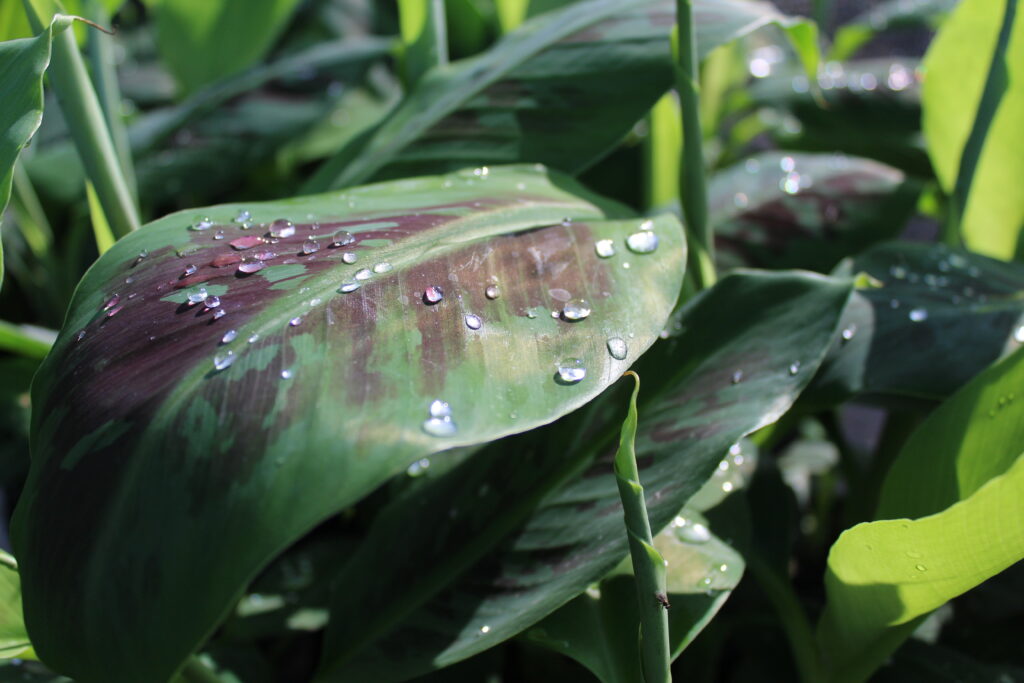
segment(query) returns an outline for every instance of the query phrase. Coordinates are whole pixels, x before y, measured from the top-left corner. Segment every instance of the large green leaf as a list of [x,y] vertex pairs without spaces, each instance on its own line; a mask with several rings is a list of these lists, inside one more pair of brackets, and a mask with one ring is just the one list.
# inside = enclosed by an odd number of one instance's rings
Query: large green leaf
[[219,78],[236,73],[260,60],[287,26],[288,21],[299,0],[221,0],[217,2],[206,0],[143,0],[154,13],[158,46],[163,60],[186,94]]
[[862,680],[907,636],[914,620],[1024,558],[1024,508],[1019,501],[1024,488],[1024,409],[1014,396],[1024,382],[1024,351],[1019,350],[976,377],[930,415],[908,440],[886,479],[876,521],[857,526],[843,533],[830,551],[826,579],[828,598],[819,635],[838,680]]
[[[53,34],[67,28],[70,18],[62,17],[57,19],[37,37],[0,42],[0,77],[2,100],[0,104],[0,180],[0,220],[10,197],[15,165],[21,149],[29,142],[41,123],[43,106],[42,77],[49,63]],[[0,286],[3,280],[3,249],[0,241]]]
[[882,285],[858,290],[844,316],[845,337],[837,341],[814,384],[813,398],[830,406],[855,394],[885,401],[941,401],[998,358],[1024,342],[1024,267],[937,245],[897,242],[882,244],[839,266],[835,272],[847,275],[865,272]]
[[903,0],[884,0],[846,22],[836,31],[830,55],[832,59],[841,60],[849,58],[863,45],[876,35],[884,31],[909,27],[917,27],[921,26],[934,27],[954,8],[959,0],[917,0],[910,2]]
[[880,240],[895,237],[915,207],[921,183],[907,179],[902,172],[874,161],[840,155],[790,154],[767,152],[749,158],[714,175],[709,186],[710,220],[713,224],[719,265],[726,268],[740,265],[781,268],[799,267],[823,271],[830,270],[842,258]]
[[[362,183],[374,177],[450,169],[454,166],[536,160],[569,172],[579,172],[608,152],[674,82],[669,35],[674,25],[675,2],[671,0],[587,0],[537,16],[504,37],[499,44],[482,55],[432,70],[383,122],[347,146],[319,170],[306,189],[313,191]],[[767,3],[738,0],[705,0],[695,4],[700,54],[770,23],[804,27],[804,22],[784,16]]]
[[936,174],[943,188],[967,204],[957,207],[962,215],[961,235],[970,249],[1005,260],[1024,253],[1021,231],[1024,226],[1024,195],[1018,191],[1016,179],[1024,175],[1024,83],[1024,15],[1016,0],[964,0],[938,33],[925,58],[926,77],[923,88],[923,128]]
[[0,659],[23,657],[31,648],[22,617],[21,591],[17,565],[13,557],[0,549]]
[[[391,505],[379,518],[358,551],[338,577],[324,653],[323,680],[395,681],[467,658],[525,630],[599,580],[627,555],[627,542],[612,464],[624,396],[610,391],[585,409],[550,426],[504,443],[493,444]],[[744,435],[778,419],[810,379],[833,336],[850,291],[849,281],[798,273],[738,272],[729,276],[685,308],[673,326],[671,338],[644,355],[637,367],[646,388],[640,397],[637,454],[653,530],[663,528],[710,477],[731,447]]]
[[[228,205],[170,215],[119,241],[91,268],[77,290],[63,330],[34,382],[33,464],[12,528],[23,572],[27,625],[46,663],[83,681],[164,681],[218,622],[262,564],[318,521],[356,500],[419,457],[455,446],[480,443],[546,423],[595,397],[656,338],[676,300],[684,261],[682,229],[670,215],[646,223],[585,194],[572,181],[537,168],[513,167],[409,180],[280,203]],[[596,239],[610,239],[623,256],[602,260],[594,249]],[[605,341],[632,333],[627,354],[611,357]],[[633,244],[661,241],[654,252],[633,254],[622,241],[634,234]],[[563,382],[575,362],[587,368],[583,381]]]

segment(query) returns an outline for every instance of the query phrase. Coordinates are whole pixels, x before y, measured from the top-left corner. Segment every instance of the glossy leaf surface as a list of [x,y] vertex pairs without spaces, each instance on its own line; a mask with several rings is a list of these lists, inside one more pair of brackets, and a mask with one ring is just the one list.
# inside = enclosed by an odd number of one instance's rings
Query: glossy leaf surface
[[[974,251],[1005,260],[1024,254],[1021,230],[1024,225],[1024,199],[1015,180],[1024,174],[1024,84],[1024,12],[1015,0],[964,0],[947,20],[929,48],[924,64],[928,78],[924,81],[922,126],[935,172],[944,190],[966,200],[966,205],[958,207],[962,215],[961,234],[966,245]],[[968,183],[969,195],[960,197],[964,177]]]
[[814,399],[831,405],[856,393],[883,401],[900,400],[941,401],[998,358],[1024,343],[1024,306],[1020,297],[1024,287],[1024,268],[939,245],[894,242],[882,244],[839,266],[837,272],[852,275],[864,271],[883,286],[858,290],[844,316],[845,337],[836,342],[812,388]]
[[[528,21],[483,55],[450,64],[426,74],[419,84],[380,125],[345,148],[321,169],[307,188],[312,191],[358,184],[379,175],[387,177],[415,172],[446,170],[454,166],[535,160],[572,173],[581,171],[609,151],[672,84],[673,74],[669,35],[675,23],[675,3],[670,0],[588,0],[542,14]],[[802,20],[785,17],[769,4],[739,0],[697,2],[695,8],[700,54],[771,23],[803,26]]]
[[743,266],[782,268],[799,267],[822,271],[830,270],[843,257],[896,234],[914,208],[921,184],[908,180],[901,171],[871,160],[835,155],[767,152],[749,158],[714,175],[709,186],[710,220],[715,229],[717,256],[720,268]]
[[[339,576],[336,587],[361,586],[360,591],[336,590],[327,638],[323,681],[399,680],[464,659],[525,630],[601,578],[627,555],[627,543],[612,465],[624,395],[610,392],[583,411],[507,444],[493,444],[390,507]],[[779,418],[809,381],[833,336],[850,291],[850,282],[800,273],[739,272],[725,278],[682,311],[670,340],[656,345],[636,367],[646,387],[640,398],[637,455],[653,530],[663,528],[711,476],[732,444],[744,435]],[[480,494],[465,500],[466,490]]]
[[[14,539],[25,578],[26,622],[46,663],[83,681],[164,680],[215,626],[262,564],[324,517],[360,499],[387,478],[429,453],[532,429],[587,402],[613,381],[656,338],[677,298],[684,259],[682,228],[671,216],[644,222],[587,195],[569,180],[530,166],[396,182],[287,202],[223,206],[170,215],[121,240],[93,266],[77,290],[65,327],[34,383],[33,467],[15,518]],[[597,239],[609,239],[632,261],[629,269],[595,254]],[[605,340],[627,330],[636,335],[625,357],[611,357]],[[623,240],[637,232],[659,241],[656,251],[629,253]],[[587,370],[578,382],[558,371],[566,365]],[[107,651],[121,651],[115,670]]]
[[909,633],[904,626],[1024,558],[1024,506],[1019,505],[1024,483],[1024,432],[1021,403],[1015,399],[1024,381],[1024,351],[1018,351],[982,373],[933,412],[910,437],[886,479],[876,521],[848,529],[831,548],[826,579],[828,602],[821,623],[820,638],[840,681],[865,679]]

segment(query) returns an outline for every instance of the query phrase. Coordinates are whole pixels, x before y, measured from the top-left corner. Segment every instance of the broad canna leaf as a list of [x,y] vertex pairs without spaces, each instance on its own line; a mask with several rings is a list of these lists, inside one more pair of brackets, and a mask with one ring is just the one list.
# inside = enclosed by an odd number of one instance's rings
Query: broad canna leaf
[[[320,520],[363,497],[390,476],[430,453],[533,429],[587,402],[618,377],[657,336],[677,299],[685,256],[681,226],[670,216],[643,222],[579,189],[572,181],[531,166],[408,180],[285,202],[226,206],[172,214],[121,240],[96,263],[79,285],[64,327],[34,382],[33,464],[14,520],[13,539],[24,577],[26,624],[45,663],[82,681],[164,681],[215,627],[262,565]],[[610,355],[605,340],[628,330],[635,335],[626,354]],[[594,248],[605,239],[623,256],[604,260]]]
[[830,406],[853,395],[884,402],[928,402],[941,401],[998,358],[1024,343],[1023,267],[939,245],[894,242],[883,244],[839,265],[835,273],[852,275],[863,271],[882,285],[858,290],[844,315],[844,335],[837,340],[807,398]]
[[[611,571],[628,554],[621,505],[612,467],[625,396],[609,391],[586,408],[546,428],[504,443],[492,444],[387,509],[335,583],[321,681],[397,681],[450,664],[492,647],[532,626]],[[787,410],[814,373],[834,334],[850,293],[850,281],[805,273],[744,271],[730,275],[680,312],[669,340],[655,346],[636,367],[643,380],[636,448],[652,529],[664,528],[712,475],[727,452],[742,436],[778,419]]]
[[14,558],[0,549],[0,659],[24,657],[26,652],[30,653],[31,647],[22,618],[22,604],[18,568]]
[[822,271],[830,270],[843,256],[860,251],[875,242],[894,237],[914,209],[921,185],[898,170],[870,160],[831,154],[790,154],[767,152],[749,158],[714,175],[709,186],[710,220],[714,227],[716,252],[720,267],[752,266],[778,268],[804,268]]
[[[484,54],[432,70],[385,120],[347,146],[321,168],[305,189],[315,191],[357,184],[378,176],[390,177],[475,164],[538,161],[572,173],[580,172],[608,152],[673,83],[673,64],[669,36],[675,24],[675,3],[671,0],[587,0],[537,16],[504,37],[500,43]],[[704,56],[714,48],[771,23],[791,27],[808,25],[802,20],[784,16],[767,3],[738,0],[707,0],[695,3],[699,53]]]

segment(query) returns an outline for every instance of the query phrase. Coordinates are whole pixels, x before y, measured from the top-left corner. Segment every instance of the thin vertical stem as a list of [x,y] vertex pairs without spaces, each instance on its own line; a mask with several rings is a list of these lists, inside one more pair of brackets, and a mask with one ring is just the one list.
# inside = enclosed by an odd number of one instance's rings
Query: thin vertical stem
[[414,86],[427,71],[436,66],[444,65],[448,62],[447,31],[444,0],[399,0],[400,31],[404,46],[402,62],[403,77],[408,88]]
[[626,420],[622,427],[619,446],[614,462],[615,475],[622,502],[631,558],[636,582],[641,633],[640,642],[640,656],[645,683],[671,683],[670,667],[671,661],[668,626],[665,568],[664,560],[653,544],[653,538],[646,506],[643,487],[640,483],[634,444],[637,425],[636,401],[640,384],[638,375],[630,370],[635,383]]
[[680,99],[683,135],[682,153],[683,161],[682,181],[680,194],[689,242],[689,271],[699,289],[710,287],[716,280],[713,237],[708,221],[707,194],[699,103],[699,80],[695,28],[690,0],[677,0],[678,41],[677,46],[677,89]]
[[[138,212],[124,175],[96,94],[75,41],[74,32],[70,29],[55,32],[48,76],[56,93],[68,128],[86,172],[93,185],[114,234],[119,238],[140,227]],[[43,31],[42,21],[29,0],[22,1],[34,31]]]

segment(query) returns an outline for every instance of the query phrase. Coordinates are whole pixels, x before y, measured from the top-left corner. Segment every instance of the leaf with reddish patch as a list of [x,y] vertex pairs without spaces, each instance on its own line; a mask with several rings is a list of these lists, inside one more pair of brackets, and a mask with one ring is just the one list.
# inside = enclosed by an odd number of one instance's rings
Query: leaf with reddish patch
[[860,251],[875,242],[894,237],[914,210],[922,183],[908,178],[901,171],[871,160],[832,154],[818,154],[767,152],[749,158],[714,175],[709,188],[710,219],[714,227],[718,261],[721,268],[744,266],[780,268],[804,268],[828,272],[843,256]]
[[[466,165],[536,161],[576,174],[606,154],[674,83],[670,36],[675,23],[675,0],[589,0],[551,11],[529,20],[486,53],[429,71],[387,118],[348,145],[322,167],[306,188],[309,192],[349,186],[378,177],[396,177],[413,173],[436,172]],[[788,28],[810,25],[804,19],[785,16],[768,3],[737,0],[698,0],[694,9],[699,53],[704,56],[716,47],[772,23]]]
[[[90,269],[77,290],[64,327],[33,385],[33,464],[14,522],[13,539],[24,573],[26,623],[41,656],[50,666],[83,681],[164,681],[215,627],[257,571],[280,550],[325,517],[354,502],[417,459],[454,446],[477,444],[542,425],[587,402],[618,377],[656,339],[678,296],[685,257],[682,229],[670,215],[644,222],[578,188],[571,180],[529,166],[386,183],[322,196],[262,204],[228,205],[170,215],[121,240]],[[661,242],[653,253],[632,254],[623,240],[648,228]],[[608,337],[632,335],[628,352],[613,357],[606,347]],[[230,241],[261,234],[266,245],[236,253]],[[597,239],[612,240],[620,255],[606,260],[594,251]],[[558,374],[559,362],[578,358],[587,375]],[[225,253],[244,260],[224,265]]]
[[835,405],[854,395],[885,403],[898,402],[916,404],[941,401],[997,359],[1018,348],[1024,341],[1024,267],[938,244],[893,242],[880,245],[842,264],[836,270],[837,274],[867,273],[882,285],[857,291],[843,317],[844,336],[835,342],[807,399],[821,405]]
[[[322,668],[322,681],[396,681],[467,658],[525,630],[608,573],[627,553],[627,540],[612,465],[625,397],[618,385],[590,405],[547,428],[489,446],[383,511],[357,553],[336,580]],[[772,273],[748,271],[729,275],[682,310],[671,328],[675,333],[642,357],[636,368],[645,384],[640,396],[637,456],[653,530],[663,528],[713,473],[730,447],[745,435],[780,418],[812,378],[834,335],[851,290],[851,281],[795,272]]]

